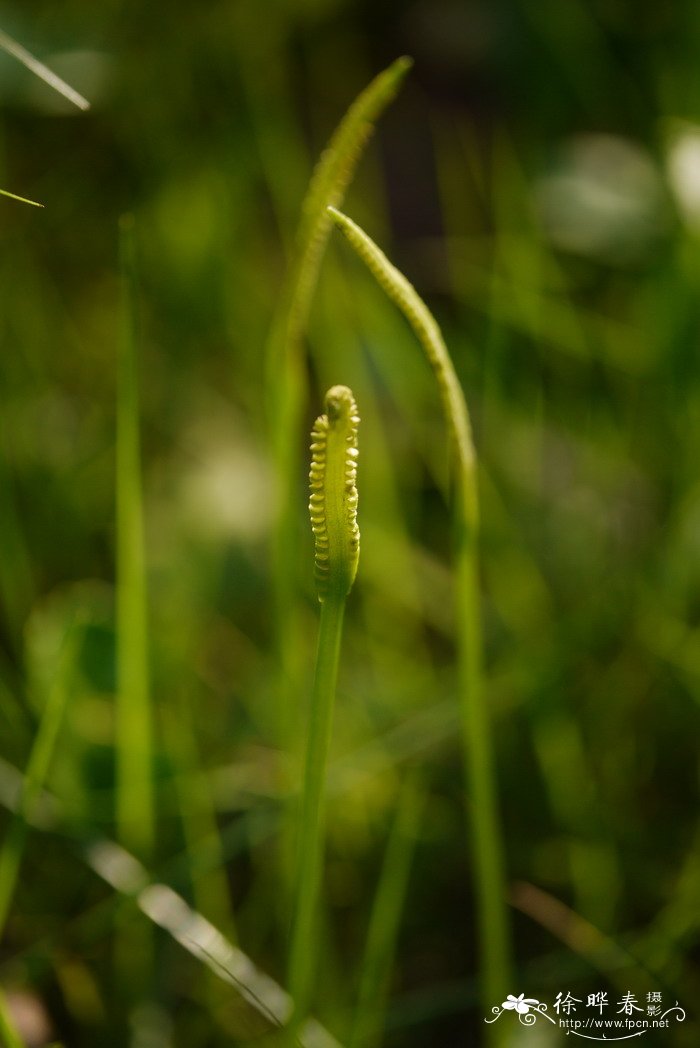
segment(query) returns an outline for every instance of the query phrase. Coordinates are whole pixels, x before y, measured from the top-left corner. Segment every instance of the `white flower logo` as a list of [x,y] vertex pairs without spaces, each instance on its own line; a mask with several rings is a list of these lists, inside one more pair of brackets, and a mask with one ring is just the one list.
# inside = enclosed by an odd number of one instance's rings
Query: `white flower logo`
[[535,999],[527,998],[522,993],[517,997],[509,994],[506,1001],[502,1002],[502,1008],[508,1010],[514,1010],[521,1014],[527,1014],[532,1006],[538,1005],[539,1001]]

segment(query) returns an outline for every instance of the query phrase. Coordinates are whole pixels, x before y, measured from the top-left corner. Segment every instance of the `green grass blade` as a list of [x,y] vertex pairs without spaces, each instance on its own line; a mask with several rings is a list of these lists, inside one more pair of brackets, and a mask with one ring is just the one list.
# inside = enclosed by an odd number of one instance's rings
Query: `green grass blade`
[[294,1017],[290,1030],[292,1041],[309,1008],[318,955],[317,905],[320,893],[325,831],[324,791],[345,604],[344,599],[329,599],[322,603],[318,647],[318,653],[309,725],[309,735],[299,823],[298,857],[294,912],[290,944],[287,982],[294,1004]]
[[[190,859],[190,872],[193,894],[198,910],[235,940],[235,924],[226,875],[210,781],[200,761],[195,720],[189,695],[174,695],[174,701],[164,713],[164,731],[174,772],[176,792],[186,846]],[[208,861],[205,867],[199,856],[202,841],[217,842],[219,851],[218,862]]]
[[400,923],[405,901],[416,838],[424,803],[424,792],[413,776],[409,777],[402,790],[394,823],[387,846],[370,918],[365,953],[362,964],[357,1009],[348,1048],[377,1048],[381,1042],[390,978],[395,956]]
[[28,829],[32,821],[34,808],[45,783],[63,719],[70,688],[70,675],[74,660],[74,640],[70,628],[63,641],[51,685],[48,690],[40,722],[22,783],[19,801],[0,852],[0,937],[5,926],[18,877]]
[[117,529],[117,663],[118,687],[117,714],[117,820],[121,842],[143,857],[150,856],[154,840],[154,803],[152,773],[152,735],[153,731],[148,664],[146,567],[145,562],[139,421],[139,391],[135,305],[135,252],[133,219],[128,215],[121,221],[121,259],[123,290],[123,328],[119,354],[119,369],[117,399],[117,452],[116,475]]
[[69,85],[25,48],[5,32],[0,29],[0,47],[19,61],[35,75],[58,93],[80,109],[84,111],[90,109],[90,104],[82,95]]
[[507,992],[511,964],[508,910],[489,715],[483,693],[481,621],[477,550],[479,513],[476,460],[466,402],[437,322],[406,278],[390,262],[373,241],[348,217],[330,208],[335,221],[388,296],[403,313],[413,329],[433,369],[457,458],[457,569],[456,592],[458,623],[458,653],[462,719],[469,807],[471,819],[480,938],[480,965],[484,1002],[489,1008]]
[[0,195],[10,198],[10,199],[34,206],[42,209],[45,205],[32,200],[15,194],[5,190],[0,189]]

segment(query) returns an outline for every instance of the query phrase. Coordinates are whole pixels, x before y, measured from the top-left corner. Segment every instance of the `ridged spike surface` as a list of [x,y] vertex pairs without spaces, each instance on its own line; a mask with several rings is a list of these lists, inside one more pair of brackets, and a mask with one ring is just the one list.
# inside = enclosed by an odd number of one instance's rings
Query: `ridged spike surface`
[[326,396],[326,413],[318,417],[312,430],[311,441],[310,496],[309,508],[315,543],[315,575],[319,600],[323,602],[332,595],[342,600],[351,589],[358,566],[360,537],[357,519],[358,494],[356,484],[358,450],[357,443],[359,417],[354,397],[350,389],[341,385],[330,388]]

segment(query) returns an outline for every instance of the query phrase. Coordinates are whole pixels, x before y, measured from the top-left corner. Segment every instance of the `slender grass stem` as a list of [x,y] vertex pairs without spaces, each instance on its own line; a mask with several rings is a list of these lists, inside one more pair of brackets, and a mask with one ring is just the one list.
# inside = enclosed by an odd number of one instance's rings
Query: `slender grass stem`
[[44,205],[40,203],[5,190],[0,189],[0,195],[16,201],[40,208],[44,208]]
[[308,1012],[318,955],[317,923],[325,831],[324,790],[331,731],[345,603],[344,599],[329,599],[321,605],[319,636],[299,822],[297,873],[294,913],[289,954],[288,983],[295,1009],[292,1028],[296,1029]]
[[483,693],[482,647],[478,555],[479,511],[477,465],[466,401],[437,322],[408,280],[394,267],[374,242],[348,217],[330,207],[334,220],[390,299],[398,306],[415,332],[434,371],[446,419],[455,449],[457,462],[456,543],[457,578],[456,583],[458,663],[466,776],[473,848],[483,997],[487,1008],[501,1000],[509,984],[511,962],[508,910],[489,712]]
[[0,852],[0,938],[4,929],[17,882],[29,825],[31,825],[34,808],[46,780],[63,719],[69,692],[69,676],[74,659],[74,638],[70,626],[57,658],[57,664],[51,685],[48,691],[41,719],[22,782],[19,801]]
[[415,775],[410,775],[403,786],[388,842],[371,913],[364,957],[362,963],[357,1008],[347,1048],[376,1048],[381,1043],[391,971],[393,966],[402,912],[404,907],[419,822],[423,809],[424,789],[416,780]]
[[121,841],[143,858],[150,856],[154,838],[154,805],[152,775],[152,720],[148,677],[146,587],[140,448],[138,376],[135,321],[135,278],[133,217],[125,216],[120,225],[124,320],[120,351],[117,405],[117,461],[116,484],[117,518],[117,623],[118,639],[117,660],[118,682],[117,753],[117,820]]
[[40,79],[81,110],[85,111],[90,108],[90,102],[38,59],[22,45],[4,31],[0,29],[0,48],[15,58]]
[[[151,705],[148,658],[148,621],[140,441],[138,357],[137,352],[135,239],[133,216],[125,215],[120,222],[120,256],[123,296],[123,324],[120,348],[117,397],[116,496],[117,565],[116,594],[117,641],[116,792],[116,819],[119,842],[147,863],[152,862],[155,839],[155,805],[153,775],[153,716]],[[115,965],[118,983],[125,991],[131,1004],[143,997],[154,963],[154,942],[151,927],[141,924],[125,928],[115,941]],[[138,1023],[137,1011],[132,1018]]]
[[[35,807],[47,777],[63,720],[70,689],[70,679],[75,657],[75,641],[74,628],[70,624],[61,643],[51,684],[48,691],[40,723],[21,784],[17,806],[12,818],[0,851],[0,940],[3,934],[19,875],[28,831],[33,821]],[[0,1042],[8,1048],[24,1048],[24,1043],[16,1029],[4,995],[0,991]]]
[[[176,772],[175,785],[186,847],[190,858],[190,872],[193,894],[198,910],[216,925],[225,930],[232,941],[236,939],[234,918],[216,818],[216,811],[209,781],[201,764],[191,700],[187,694],[175,694],[172,707],[166,714],[164,722],[167,743]],[[202,841],[212,841],[212,851],[218,846],[218,860],[204,864],[201,860]]]

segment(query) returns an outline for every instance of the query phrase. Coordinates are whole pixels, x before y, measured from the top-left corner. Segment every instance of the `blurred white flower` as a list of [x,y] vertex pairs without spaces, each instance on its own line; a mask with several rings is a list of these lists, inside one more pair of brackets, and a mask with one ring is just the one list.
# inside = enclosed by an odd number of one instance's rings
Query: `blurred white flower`
[[269,466],[261,450],[251,438],[231,407],[221,403],[213,396],[198,405],[199,409],[183,436],[182,443],[186,453],[180,461],[179,509],[192,530],[206,537],[217,539],[227,538],[254,539],[267,529],[272,508],[272,492]]
[[666,224],[666,206],[662,180],[651,157],[641,146],[622,137],[602,134],[577,136],[565,143],[558,158],[535,185],[535,203],[544,230],[554,245],[579,254],[608,261],[622,263],[633,260],[650,248]]
[[700,126],[684,122],[676,122],[671,133],[666,159],[666,166],[669,185],[681,214],[688,226],[695,231],[700,231]]

